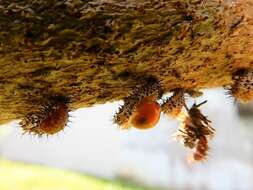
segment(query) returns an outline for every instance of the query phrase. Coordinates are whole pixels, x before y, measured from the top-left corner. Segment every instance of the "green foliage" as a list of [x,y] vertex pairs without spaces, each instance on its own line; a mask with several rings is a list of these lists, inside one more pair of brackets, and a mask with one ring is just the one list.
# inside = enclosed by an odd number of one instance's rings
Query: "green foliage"
[[148,190],[147,188],[143,188],[121,182],[117,181],[111,181],[100,179],[93,177],[72,172],[62,170],[58,169],[54,169],[41,166],[36,166],[18,163],[12,162],[13,161],[0,160],[0,169],[1,173],[0,178],[0,189],[3,190]]

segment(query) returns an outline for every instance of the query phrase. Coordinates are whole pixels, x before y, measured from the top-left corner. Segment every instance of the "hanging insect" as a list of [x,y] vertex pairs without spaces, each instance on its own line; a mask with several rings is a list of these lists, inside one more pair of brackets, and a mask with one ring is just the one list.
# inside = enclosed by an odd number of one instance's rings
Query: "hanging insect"
[[134,127],[138,129],[148,129],[153,127],[156,125],[160,118],[161,108],[158,102],[157,101],[161,96],[161,89],[160,85],[157,81],[153,80],[147,82],[142,86],[134,91],[133,94],[128,97],[124,99],[124,104],[115,115],[114,118],[114,123],[116,123],[120,128],[124,129],[128,129],[132,127]]
[[208,101],[205,101],[201,103],[197,105],[198,104],[193,104],[193,105],[189,110],[186,106],[187,113],[183,119],[183,120],[178,130],[175,134],[176,139],[184,144],[184,146],[190,148],[190,149],[194,149],[192,157],[193,160],[198,161],[204,160],[206,158],[209,147],[208,146],[208,139],[212,137],[214,134],[215,130],[210,125],[211,121],[206,118],[207,117],[203,115],[198,108],[202,105],[206,103]]
[[229,89],[228,94],[229,94],[235,98],[237,100],[243,103],[245,103],[250,102],[253,98],[253,70],[240,70],[236,72],[233,77],[234,83]]
[[63,130],[66,126],[68,122],[69,113],[69,109],[67,105],[67,103],[64,98],[60,98],[59,97],[55,98],[50,98],[50,100],[44,105],[42,107],[39,111],[31,113],[29,113],[26,117],[22,119],[20,123],[19,123],[25,134],[26,133],[27,133],[40,136],[45,135],[52,135],[57,133]]
[[176,118],[180,113],[182,109],[185,104],[185,100],[184,91],[183,89],[176,89],[171,97],[164,101],[161,107],[162,107],[163,114],[164,113],[169,116],[173,118]]

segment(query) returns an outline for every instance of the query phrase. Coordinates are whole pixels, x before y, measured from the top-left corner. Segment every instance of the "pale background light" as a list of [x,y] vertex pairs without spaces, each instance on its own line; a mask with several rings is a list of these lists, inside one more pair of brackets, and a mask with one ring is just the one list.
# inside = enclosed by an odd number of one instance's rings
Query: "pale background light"
[[[118,177],[128,179],[140,183],[152,186],[161,187],[171,187],[177,189],[191,189],[230,190],[234,189],[247,190],[253,189],[253,169],[252,165],[253,153],[253,130],[252,121],[243,122],[239,117],[232,99],[225,96],[223,91],[219,90],[205,91],[205,95],[196,101],[200,102],[207,99],[208,103],[201,108],[204,114],[211,120],[216,133],[210,144],[211,149],[209,154],[208,161],[198,164],[190,165],[186,158],[189,153],[184,147],[173,140],[172,135],[176,130],[179,123],[168,118],[162,115],[159,123],[155,128],[145,131],[141,131],[133,129],[129,130],[119,130],[116,125],[112,124],[112,118],[118,107],[119,102],[95,106],[90,108],[78,110],[72,113],[73,116],[72,121],[67,129],[56,136],[48,138],[39,138],[26,135],[22,136],[22,131],[17,127],[17,123],[13,123],[9,131],[7,130],[0,141],[0,152],[3,157],[26,162],[36,163],[81,171],[86,173],[111,179]],[[189,106],[194,102],[190,101]]]

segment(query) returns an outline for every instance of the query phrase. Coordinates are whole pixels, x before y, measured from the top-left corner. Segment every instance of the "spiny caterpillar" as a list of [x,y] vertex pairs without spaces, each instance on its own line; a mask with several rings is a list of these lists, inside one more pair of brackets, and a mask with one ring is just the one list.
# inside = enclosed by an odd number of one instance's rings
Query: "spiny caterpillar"
[[128,97],[124,99],[124,104],[119,110],[114,117],[114,123],[118,124],[119,127],[123,129],[128,129],[132,127],[134,127],[138,129],[148,129],[153,127],[156,125],[160,118],[161,109],[159,104],[157,103],[157,99],[159,99],[161,95],[161,88],[158,82],[154,80],[150,80],[152,81],[148,81],[141,87],[136,89],[133,93],[133,94]]
[[166,114],[172,117],[172,118],[176,118],[180,113],[182,109],[185,104],[185,101],[184,90],[180,89],[176,89],[171,97],[164,101],[162,105],[162,111]]
[[20,123],[19,123],[25,133],[27,133],[40,136],[45,135],[52,135],[57,133],[64,129],[66,126],[68,121],[69,113],[68,115],[69,110],[67,105],[66,104],[66,99],[57,97],[56,98],[52,98],[44,105],[42,107],[39,111],[31,113],[29,113],[26,117],[22,119]]
[[239,70],[239,71],[235,73],[233,77],[234,83],[229,90],[229,94],[233,96],[237,100],[243,103],[246,103],[252,100],[253,98],[253,70]]
[[205,159],[206,158],[209,147],[208,146],[208,140],[206,139],[210,138],[214,135],[214,131],[215,131],[210,125],[211,121],[206,118],[200,111],[198,108],[202,105],[208,101],[205,101],[201,103],[197,105],[198,104],[193,104],[193,105],[189,110],[186,106],[187,111],[187,115],[184,118],[178,130],[175,135],[176,139],[184,144],[184,146],[194,150],[191,159],[195,161],[200,161]]

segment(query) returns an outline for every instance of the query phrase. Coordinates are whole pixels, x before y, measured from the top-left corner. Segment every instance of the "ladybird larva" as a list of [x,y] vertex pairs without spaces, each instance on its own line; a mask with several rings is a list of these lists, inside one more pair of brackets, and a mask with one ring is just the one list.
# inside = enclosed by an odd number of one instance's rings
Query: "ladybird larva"
[[230,88],[228,92],[231,95],[237,100],[241,102],[241,103],[245,103],[250,102],[253,98],[253,70],[244,70],[242,71],[238,71],[238,72],[234,74],[233,79],[234,79],[234,83]]
[[64,101],[57,99],[51,99],[47,104],[42,106],[40,110],[36,112],[30,113],[21,120],[20,125],[24,132],[25,133],[29,133],[31,134],[40,136],[45,135],[53,135],[63,130],[66,126],[68,122],[69,113],[68,115],[69,110],[68,107]]
[[162,109],[163,113],[164,113],[173,118],[176,118],[180,113],[182,109],[185,104],[184,90],[180,89],[176,89],[171,97],[164,101],[162,105]]
[[158,82],[156,81],[152,81],[150,82],[145,84],[139,88],[138,88],[128,97],[124,99],[124,104],[115,115],[114,118],[114,123],[115,123],[122,129],[128,129],[132,127],[134,127],[140,129],[147,129],[155,126],[158,121],[159,121],[161,109],[159,104],[157,103],[157,99],[160,98],[161,94],[161,88]]

